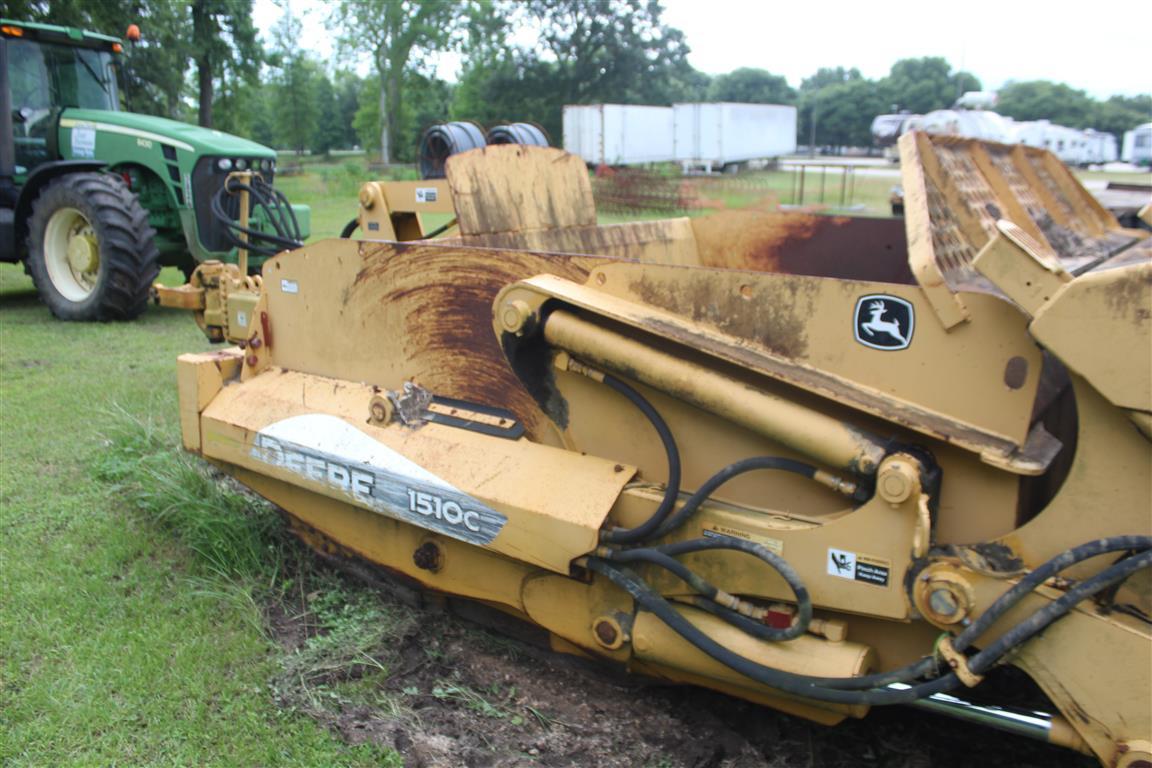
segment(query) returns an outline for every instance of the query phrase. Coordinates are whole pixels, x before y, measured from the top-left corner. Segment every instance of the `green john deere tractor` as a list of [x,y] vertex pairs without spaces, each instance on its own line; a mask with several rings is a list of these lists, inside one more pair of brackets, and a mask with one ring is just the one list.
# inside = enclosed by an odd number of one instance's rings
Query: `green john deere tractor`
[[[270,186],[276,169],[274,150],[235,136],[166,119],[120,111],[116,72],[122,44],[115,38],[66,27],[0,20],[0,262],[24,262],[43,301],[57,317],[68,320],[127,320],[138,316],[147,305],[151,286],[161,266],[178,266],[189,276],[198,263],[208,260],[235,261],[236,248],[242,239],[248,243],[252,267],[282,249],[295,246],[309,234],[308,207],[291,205]],[[249,190],[250,216],[247,227],[239,227],[239,187]]]

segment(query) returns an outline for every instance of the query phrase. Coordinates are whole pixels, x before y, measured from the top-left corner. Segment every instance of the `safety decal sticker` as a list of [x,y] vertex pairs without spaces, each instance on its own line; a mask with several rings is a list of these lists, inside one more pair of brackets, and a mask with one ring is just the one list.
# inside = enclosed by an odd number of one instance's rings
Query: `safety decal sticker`
[[79,124],[72,128],[71,135],[71,146],[73,156],[77,158],[95,158],[96,133],[95,126]]
[[416,190],[416,203],[432,203],[437,201],[438,195],[437,188],[422,188],[418,187]]
[[844,550],[829,548],[826,570],[829,575],[849,580],[881,586],[888,586],[891,567],[890,562],[883,559]]
[[905,349],[911,344],[915,323],[914,306],[908,301],[894,296],[879,294],[865,295],[857,301],[854,316],[854,332],[856,341],[868,347],[879,350],[892,351]]
[[729,538],[752,542],[763,546],[777,554],[783,554],[783,541],[741,529],[714,523],[708,523],[702,526],[702,534],[704,538],[720,539]]
[[490,508],[419,465],[337,417],[323,414],[308,414],[279,421],[259,431],[251,451],[252,458],[296,474],[309,481],[336,489],[374,511],[472,544],[485,545],[493,541],[507,522],[506,516]]

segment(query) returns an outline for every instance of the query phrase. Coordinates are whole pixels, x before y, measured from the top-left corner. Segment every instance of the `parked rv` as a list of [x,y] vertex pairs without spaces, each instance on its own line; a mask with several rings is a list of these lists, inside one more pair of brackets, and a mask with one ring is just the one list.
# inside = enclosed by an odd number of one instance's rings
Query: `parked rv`
[[1125,132],[1121,156],[1124,161],[1138,165],[1145,166],[1152,165],[1152,121],[1138,126],[1132,130]]

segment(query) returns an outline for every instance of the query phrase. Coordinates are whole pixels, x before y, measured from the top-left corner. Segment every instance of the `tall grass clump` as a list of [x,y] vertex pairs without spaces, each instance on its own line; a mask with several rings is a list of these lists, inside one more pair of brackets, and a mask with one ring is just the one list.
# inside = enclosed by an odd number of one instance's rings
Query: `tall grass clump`
[[274,587],[283,567],[287,544],[283,523],[270,504],[238,486],[202,460],[181,450],[176,434],[146,417],[140,418],[122,410],[115,413],[114,426],[105,436],[106,445],[95,465],[96,479],[112,485],[133,510],[164,529],[195,553],[205,572],[201,574],[233,585]]

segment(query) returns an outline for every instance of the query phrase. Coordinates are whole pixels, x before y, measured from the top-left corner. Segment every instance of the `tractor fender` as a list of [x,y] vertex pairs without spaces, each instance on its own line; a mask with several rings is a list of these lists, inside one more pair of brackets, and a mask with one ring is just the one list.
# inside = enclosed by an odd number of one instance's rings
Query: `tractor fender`
[[28,222],[30,218],[32,204],[42,189],[54,179],[67,174],[97,171],[107,166],[105,162],[86,161],[61,161],[42,164],[31,173],[20,191],[20,195],[15,208],[13,242],[15,252],[23,252],[24,244],[28,234]]

